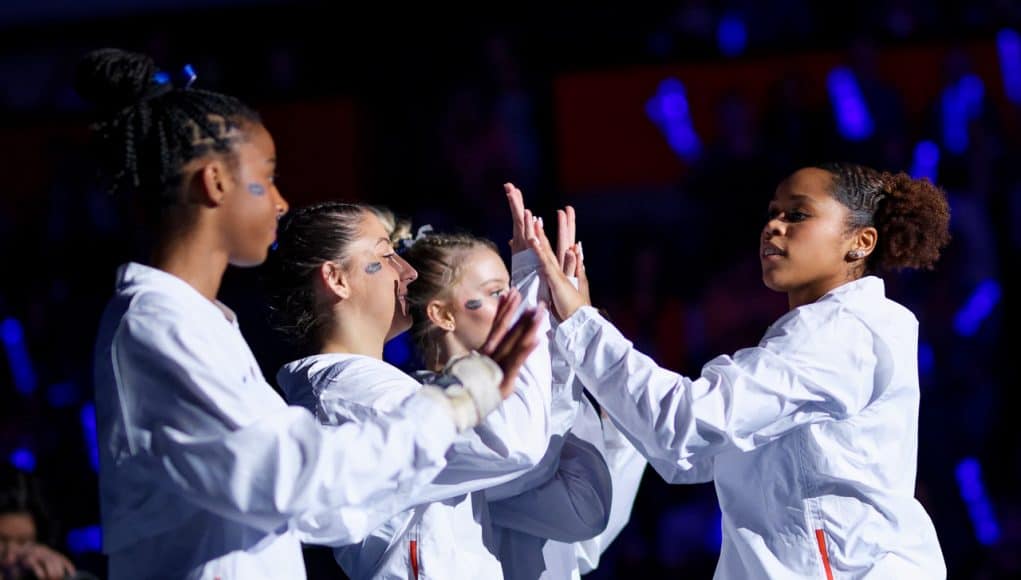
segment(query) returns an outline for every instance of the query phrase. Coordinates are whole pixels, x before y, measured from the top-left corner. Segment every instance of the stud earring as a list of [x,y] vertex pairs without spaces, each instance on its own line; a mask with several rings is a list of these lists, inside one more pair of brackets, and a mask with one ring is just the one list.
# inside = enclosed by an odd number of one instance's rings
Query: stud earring
[[863,258],[866,254],[864,250],[860,249],[856,249],[849,251],[847,255],[851,259],[855,259],[855,260]]

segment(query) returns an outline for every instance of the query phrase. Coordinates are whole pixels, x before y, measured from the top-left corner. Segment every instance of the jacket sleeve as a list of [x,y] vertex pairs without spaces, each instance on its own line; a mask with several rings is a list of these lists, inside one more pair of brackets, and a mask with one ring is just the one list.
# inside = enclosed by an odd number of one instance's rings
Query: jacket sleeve
[[876,363],[872,334],[860,320],[837,307],[821,315],[817,313],[807,320],[795,315],[768,333],[758,347],[740,350],[733,356],[720,356],[705,365],[700,376],[692,379],[662,368],[639,351],[591,307],[583,307],[557,328],[554,343],[592,394],[636,447],[664,477],[676,482],[678,473],[696,468],[700,461],[731,449],[750,450],[774,440],[804,424],[848,418],[862,409],[872,397],[872,379]]
[[608,523],[605,530],[593,538],[576,543],[575,548],[579,569],[583,575],[597,568],[602,552],[613,542],[629,521],[635,498],[647,464],[646,460],[630,443],[609,420],[602,420],[605,455],[612,482],[612,497]]
[[[599,419],[591,405],[583,404],[571,431],[566,434],[555,456],[549,453],[551,472],[543,481],[531,482],[524,491],[518,495],[490,503],[490,514],[495,525],[519,531],[534,536],[565,542],[574,542],[594,537],[605,529],[610,516],[613,491],[610,470],[604,457],[603,438]],[[536,473],[537,478],[546,474]]]
[[412,397],[387,419],[323,428],[306,409],[269,404],[262,416],[246,416],[239,402],[261,388],[273,394],[268,384],[240,384],[239,378],[209,361],[230,360],[224,346],[161,316],[126,316],[122,321],[111,344],[114,369],[119,384],[138,384],[167,391],[154,400],[175,400],[173,407],[152,408],[144,393],[135,393],[120,406],[131,447],[113,461],[138,462],[152,479],[207,510],[268,532],[325,513],[342,516],[327,529],[322,527],[324,541],[356,541],[373,528],[369,515],[424,486],[446,465],[445,453],[455,436],[454,424],[441,404],[422,396]]

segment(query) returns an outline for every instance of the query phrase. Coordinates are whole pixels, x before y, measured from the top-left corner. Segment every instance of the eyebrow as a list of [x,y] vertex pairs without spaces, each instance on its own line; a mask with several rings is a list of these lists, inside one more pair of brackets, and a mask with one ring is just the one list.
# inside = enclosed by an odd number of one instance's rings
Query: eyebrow
[[491,278],[480,283],[479,286],[481,287],[494,282],[504,284],[509,284],[509,279],[505,278]]
[[[814,199],[807,195],[795,193],[791,193],[788,197],[790,201],[801,202],[814,203]],[[781,201],[775,197],[770,201],[770,205],[781,203]]]

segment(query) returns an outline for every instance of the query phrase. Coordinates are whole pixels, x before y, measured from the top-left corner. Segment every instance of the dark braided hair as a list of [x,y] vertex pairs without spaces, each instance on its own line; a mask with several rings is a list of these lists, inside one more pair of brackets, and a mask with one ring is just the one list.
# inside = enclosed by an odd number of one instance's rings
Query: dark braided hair
[[463,261],[469,251],[482,247],[488,248],[498,253],[496,245],[490,240],[463,233],[429,234],[415,241],[402,257],[419,273],[417,279],[409,285],[407,299],[413,322],[411,330],[419,355],[424,361],[428,361],[437,346],[432,334],[436,328],[429,319],[426,309],[430,301],[445,296],[446,292],[461,280]]
[[[230,155],[237,136],[236,130],[247,124],[261,124],[258,114],[236,98],[208,91],[174,87],[157,79],[158,68],[149,56],[116,49],[100,49],[87,54],[78,65],[75,82],[77,92],[96,107],[98,120],[92,127],[96,141],[102,176],[110,192],[136,194],[151,217],[160,216],[165,209],[182,203],[182,182],[184,166],[190,161],[212,154]],[[233,164],[236,160],[231,154],[228,158]]]
[[848,163],[826,163],[816,167],[831,173],[832,179],[831,195],[850,209],[849,229],[873,226],[879,234],[876,247],[866,260],[866,271],[882,272],[908,268],[917,269],[932,269],[950,239],[949,228],[950,213],[945,193],[927,179],[915,179],[903,172],[895,174],[879,171],[860,165]]
[[329,312],[317,303],[314,281],[322,264],[331,261],[342,262],[346,256],[349,244],[357,238],[360,224],[370,210],[364,205],[336,202],[326,202],[291,211],[281,220],[275,249],[271,251],[264,268],[264,281],[268,295],[273,327],[302,349],[315,348],[324,331],[332,322]]

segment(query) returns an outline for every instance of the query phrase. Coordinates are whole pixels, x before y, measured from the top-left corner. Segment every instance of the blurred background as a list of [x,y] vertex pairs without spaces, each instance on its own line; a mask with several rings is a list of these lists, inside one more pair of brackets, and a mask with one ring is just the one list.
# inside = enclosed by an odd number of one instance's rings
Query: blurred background
[[[503,243],[511,236],[501,184],[511,180],[525,191],[527,203],[545,216],[566,202],[576,206],[595,300],[639,347],[669,368],[693,374],[713,356],[754,344],[787,303],[761,285],[756,244],[769,198],[782,178],[805,164],[841,159],[930,178],[945,187],[951,202],[953,242],[935,271],[886,277],[888,294],[912,309],[921,321],[921,412],[917,494],[936,524],[952,579],[1021,578],[1021,457],[1017,424],[1019,374],[1007,341],[1019,324],[1016,276],[1021,240],[1021,7],[1017,0],[870,0],[853,3],[736,0],[614,3],[479,3],[459,7],[343,4],[276,0],[4,0],[0,5],[0,257],[0,458],[4,482],[29,476],[39,491],[31,509],[39,538],[101,578],[106,573],[100,543],[91,362],[96,326],[119,263],[136,257],[129,221],[94,183],[87,139],[87,113],[70,86],[74,64],[89,49],[111,46],[147,52],[169,71],[190,62],[199,75],[198,86],[239,96],[260,111],[277,142],[281,190],[293,206],[331,198],[383,204],[423,225],[472,231]],[[719,513],[712,485],[669,486],[649,470],[629,524],[590,577],[711,577],[720,545]],[[291,354],[268,327],[256,270],[230,270],[220,297],[239,313],[243,330],[270,380]],[[311,578],[343,578],[323,549],[307,551]],[[405,369],[415,366],[406,339],[390,344],[386,357]]]

